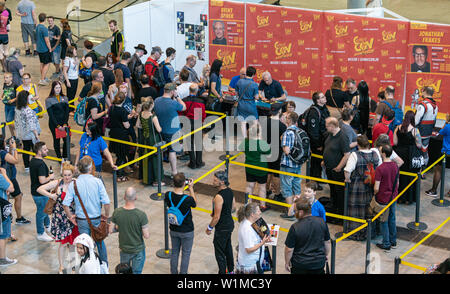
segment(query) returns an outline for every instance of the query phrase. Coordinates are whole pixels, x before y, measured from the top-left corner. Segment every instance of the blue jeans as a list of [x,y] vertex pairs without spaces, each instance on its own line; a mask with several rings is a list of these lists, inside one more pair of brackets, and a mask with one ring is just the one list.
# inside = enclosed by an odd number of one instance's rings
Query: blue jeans
[[[97,247],[100,260],[106,262],[108,265],[107,257],[107,253],[106,246],[103,240],[100,242],[95,242],[95,243]],[[77,220],[78,229],[80,234],[86,233],[90,236],[91,231],[89,225],[89,224],[87,220],[78,219],[77,217],[76,222]],[[91,219],[91,222],[93,226],[98,227],[100,224],[100,218],[96,219]]]
[[395,203],[390,206],[388,220],[385,222],[381,222],[381,230],[383,238],[383,239],[382,243],[384,247],[389,247],[393,244],[396,243],[397,234],[396,227],[396,219],[395,215],[396,209],[396,203]]
[[[286,175],[280,174],[281,189],[282,195],[285,199],[286,198],[296,195],[300,195],[301,193],[301,178]],[[301,175],[301,166],[297,168],[286,167],[286,166],[281,165],[280,170],[281,171],[297,174]]]
[[46,204],[48,200],[48,197],[44,196],[32,196],[34,201],[36,205],[36,226],[37,234],[43,234],[45,231],[44,226],[47,227],[50,225],[50,220],[48,215],[44,213],[44,209]]
[[145,247],[143,250],[137,253],[131,254],[120,251],[120,263],[129,263],[132,268],[133,274],[141,274],[143,269],[146,258]]
[[[185,232],[185,233],[170,231],[170,233],[172,248],[170,260],[170,270],[171,274],[187,274],[189,265],[191,251],[193,244],[194,235],[194,231],[190,232]],[[180,271],[178,271],[178,260],[180,252],[180,248],[182,251],[182,255],[181,262]]]

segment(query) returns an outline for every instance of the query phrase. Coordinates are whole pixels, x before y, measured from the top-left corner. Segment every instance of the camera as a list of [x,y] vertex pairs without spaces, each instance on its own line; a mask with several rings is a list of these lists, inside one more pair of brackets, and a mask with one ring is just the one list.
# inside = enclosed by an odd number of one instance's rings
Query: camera
[[185,181],[185,185],[189,185],[192,181],[193,183],[193,179],[186,179]]
[[11,137],[6,140],[6,146],[9,147],[10,147],[10,146],[13,141],[16,142],[16,146],[18,147],[21,146],[21,141],[14,136]]

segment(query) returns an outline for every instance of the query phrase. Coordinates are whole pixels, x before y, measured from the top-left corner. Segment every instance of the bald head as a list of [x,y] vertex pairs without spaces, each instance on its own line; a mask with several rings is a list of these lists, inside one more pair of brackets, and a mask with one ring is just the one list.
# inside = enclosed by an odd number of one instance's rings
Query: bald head
[[125,192],[125,198],[124,196],[125,201],[130,202],[135,201],[137,198],[136,190],[132,187],[128,187]]
[[197,95],[198,91],[198,85],[196,83],[192,83],[189,88],[190,95]]
[[327,131],[333,134],[336,134],[339,130],[339,122],[337,118],[333,117],[330,117],[326,118],[326,127]]

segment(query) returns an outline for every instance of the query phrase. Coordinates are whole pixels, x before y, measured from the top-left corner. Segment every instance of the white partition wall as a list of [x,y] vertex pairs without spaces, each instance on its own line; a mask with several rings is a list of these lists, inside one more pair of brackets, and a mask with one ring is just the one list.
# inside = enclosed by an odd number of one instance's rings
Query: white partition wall
[[[125,8],[123,12],[123,16],[125,43],[125,50],[134,53],[134,47],[138,44],[143,44],[147,47],[148,54],[142,58],[144,62],[148,57],[153,46],[160,46],[164,52],[166,48],[171,47],[176,49],[176,58],[172,63],[176,71],[181,69],[185,63],[186,57],[192,54],[198,56],[199,51],[203,53],[204,57],[204,61],[198,60],[195,70],[200,74],[204,65],[208,60],[208,26],[203,26],[204,33],[204,37],[196,41],[194,39],[194,45],[203,43],[204,53],[196,47],[192,50],[186,48],[187,45],[193,43],[187,43],[187,35],[178,30],[179,23],[183,23],[183,29],[186,24],[196,26],[201,26],[201,15],[208,15],[208,0],[154,0]],[[183,19],[178,19],[181,13]],[[165,58],[165,54],[161,58]]]

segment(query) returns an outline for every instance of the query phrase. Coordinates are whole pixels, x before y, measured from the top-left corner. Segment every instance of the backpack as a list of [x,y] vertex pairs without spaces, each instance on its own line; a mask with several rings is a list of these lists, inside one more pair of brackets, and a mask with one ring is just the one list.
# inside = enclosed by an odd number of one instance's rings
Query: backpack
[[294,145],[290,150],[290,152],[288,156],[290,160],[291,160],[298,164],[302,164],[308,160],[310,156],[310,140],[307,134],[304,130],[300,129],[294,130],[291,129],[294,133],[295,136]]
[[433,109],[433,115],[436,115],[436,112],[435,114],[437,107],[436,102],[431,100],[427,98],[425,98],[425,99],[419,102],[418,105],[422,105],[424,108],[424,114],[420,120],[418,124],[420,124],[422,121],[424,116],[425,116],[427,109],[427,104],[431,104]]
[[[160,88],[164,87],[166,83],[164,76],[164,62],[161,62],[163,63],[159,64],[155,71],[153,76],[151,77],[157,87]],[[154,69],[155,67],[155,65],[154,64],[150,62],[146,62],[145,65],[150,64]]]
[[[74,121],[80,126],[85,126],[87,120],[85,117],[86,109],[87,105],[87,101],[89,97],[85,96],[82,101],[77,105],[74,116]],[[90,114],[88,118],[89,120],[90,116]]]
[[171,196],[171,192],[169,192],[169,199],[171,203],[171,205],[168,210],[168,220],[169,224],[179,226],[181,226],[186,216],[189,214],[190,210],[184,215],[181,212],[179,208],[182,203],[188,196],[184,195],[179,202],[177,206],[174,206]]
[[310,113],[311,109],[315,109],[318,112],[319,116],[319,122],[321,118],[321,113],[319,109],[316,106],[312,105],[300,115],[298,121],[298,125],[299,127],[307,132],[308,122],[308,117]]
[[389,125],[389,129],[393,131],[397,126],[402,124],[403,118],[403,110],[399,107],[399,103],[400,102],[396,101],[397,102],[395,107],[392,107],[390,103],[386,101],[382,101],[382,103],[385,103],[390,109],[394,111],[395,115],[395,116],[391,124]]

